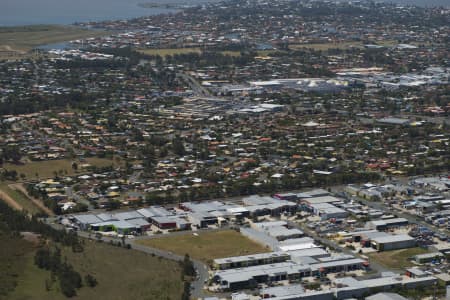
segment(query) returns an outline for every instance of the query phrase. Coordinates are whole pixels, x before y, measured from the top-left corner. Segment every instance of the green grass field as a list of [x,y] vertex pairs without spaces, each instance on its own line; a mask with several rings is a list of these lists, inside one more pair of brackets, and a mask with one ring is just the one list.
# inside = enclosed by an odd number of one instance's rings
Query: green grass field
[[[140,252],[117,247],[102,243],[86,240],[85,249],[83,253],[74,253],[69,249],[63,249],[62,256],[67,257],[67,261],[73,265],[76,271],[80,273],[83,278],[87,273],[92,275],[98,280],[98,284],[95,288],[83,287],[77,291],[77,295],[74,299],[98,300],[131,299],[165,300],[180,299],[184,285],[181,279],[181,269],[178,263],[162,259]],[[68,299],[60,293],[58,284],[54,283],[48,292],[45,287],[45,280],[50,279],[50,272],[42,270],[36,267],[33,260],[35,254],[31,253],[24,258],[25,263],[18,272],[18,284],[14,291],[6,299],[11,300],[41,299],[52,300]]]
[[428,253],[429,251],[422,248],[416,247],[412,248],[396,250],[386,251],[374,253],[368,253],[369,258],[376,261],[380,264],[388,268],[393,269],[402,269],[413,266],[413,263],[408,259],[411,257],[418,254]]
[[226,231],[203,232],[195,236],[191,232],[183,235],[176,235],[165,237],[143,240],[139,240],[138,243],[152,247],[168,251],[181,255],[188,253],[192,258],[207,262],[213,259],[218,258],[268,252],[268,249],[261,245],[250,240],[234,230],[224,230]]
[[201,53],[201,49],[199,48],[162,48],[160,49],[143,49],[137,50],[140,52],[149,55],[158,55],[163,57],[165,56],[178,54],[195,53]]
[[[16,170],[18,174],[25,174],[27,180],[34,179],[41,179],[50,178],[54,177],[54,171],[58,172],[61,170],[63,171],[63,175],[73,175],[76,173],[72,168],[72,160],[66,159],[61,160],[39,161],[33,162],[29,162],[22,165],[17,165],[6,163],[3,167],[8,170]],[[113,164],[118,166],[118,162],[110,159],[100,158],[86,158],[85,163],[91,164],[92,166],[103,167],[109,166]],[[80,174],[84,172],[79,167],[78,171]],[[78,162],[79,166],[82,164]],[[36,178],[36,174],[38,175]]]
[[82,29],[70,26],[52,25],[34,25],[32,26],[2,27],[0,27],[0,50],[16,51],[22,53],[26,52],[37,46],[47,44],[62,42],[77,39],[105,35],[105,31],[95,31]]

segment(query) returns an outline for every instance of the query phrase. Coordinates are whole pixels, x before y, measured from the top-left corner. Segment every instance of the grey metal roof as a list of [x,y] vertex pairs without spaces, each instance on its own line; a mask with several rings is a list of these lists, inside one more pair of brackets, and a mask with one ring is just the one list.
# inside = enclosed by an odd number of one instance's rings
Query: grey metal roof
[[406,234],[401,234],[397,235],[389,235],[372,238],[372,242],[373,241],[377,243],[388,243],[406,241],[412,241],[416,240],[412,237]]
[[368,297],[366,297],[366,300],[408,300],[408,299],[398,294],[394,293],[379,293]]
[[91,224],[101,222],[102,220],[96,216],[91,214],[86,214],[82,215],[75,215],[73,216],[78,223],[85,224]]
[[136,211],[130,211],[126,212],[123,212],[115,213],[114,216],[116,218],[119,220],[125,220],[138,218],[142,218],[142,215],[140,214]]
[[233,263],[240,262],[250,261],[269,258],[278,257],[284,257],[288,258],[291,256],[287,253],[283,252],[270,252],[268,253],[264,253],[249,255],[244,256],[228,257],[224,258],[214,259],[214,263],[219,264]]

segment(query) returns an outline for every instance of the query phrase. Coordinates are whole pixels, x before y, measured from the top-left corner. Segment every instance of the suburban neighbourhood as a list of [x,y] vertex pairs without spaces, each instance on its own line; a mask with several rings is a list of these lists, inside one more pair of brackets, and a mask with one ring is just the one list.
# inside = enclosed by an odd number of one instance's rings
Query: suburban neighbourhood
[[[446,299],[450,296],[450,85],[449,42],[450,10],[448,6],[419,6],[367,1],[231,1],[193,3],[139,3],[139,8],[165,8],[171,12],[127,19],[80,21],[66,28],[40,26],[2,27],[0,35],[0,95],[0,239],[5,246],[0,265],[5,271],[0,277],[0,299],[179,299],[230,300],[365,299],[373,300]],[[48,37],[66,29],[72,38],[56,41]],[[33,34],[47,36],[51,42],[32,44]]]

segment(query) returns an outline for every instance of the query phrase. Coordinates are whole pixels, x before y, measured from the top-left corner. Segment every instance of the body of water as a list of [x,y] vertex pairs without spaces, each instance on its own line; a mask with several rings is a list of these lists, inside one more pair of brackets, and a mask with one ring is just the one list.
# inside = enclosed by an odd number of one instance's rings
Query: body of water
[[[76,22],[97,21],[126,19],[163,13],[173,12],[176,10],[156,7],[146,8],[138,5],[144,3],[160,3],[167,4],[181,2],[176,0],[70,0],[0,0],[0,26],[14,26],[44,24],[72,24]],[[386,2],[424,6],[449,6],[450,0],[386,0]],[[192,0],[192,4],[197,4],[207,2],[220,1],[218,0]]]
[[72,24],[76,22],[97,21],[123,19],[129,19],[137,17],[172,12],[175,10],[162,8],[145,8],[138,5],[138,3],[150,2],[146,0],[0,0],[0,26],[14,26],[44,24]]

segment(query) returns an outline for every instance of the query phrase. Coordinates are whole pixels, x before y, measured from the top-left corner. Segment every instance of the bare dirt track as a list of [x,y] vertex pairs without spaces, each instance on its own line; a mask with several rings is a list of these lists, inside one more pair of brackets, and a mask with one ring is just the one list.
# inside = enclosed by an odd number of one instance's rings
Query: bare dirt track
[[52,211],[41,202],[40,200],[33,197],[29,195],[23,184],[18,183],[20,184],[11,184],[10,187],[23,193],[29,200],[33,202],[34,206],[35,205],[49,216],[53,216],[55,215],[53,211]]
[[0,198],[8,204],[8,205],[17,210],[23,210],[22,206],[17,203],[14,199],[4,192],[0,190]]

